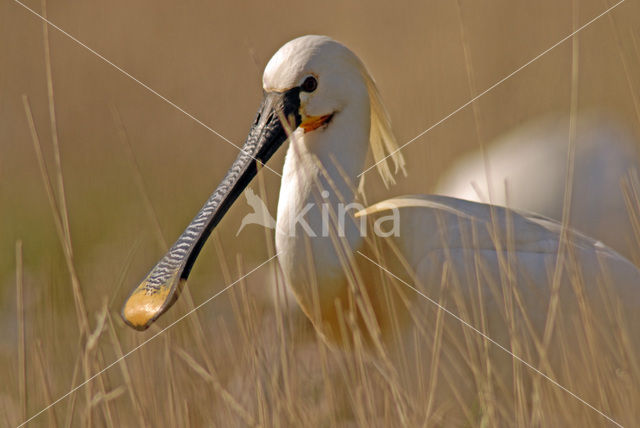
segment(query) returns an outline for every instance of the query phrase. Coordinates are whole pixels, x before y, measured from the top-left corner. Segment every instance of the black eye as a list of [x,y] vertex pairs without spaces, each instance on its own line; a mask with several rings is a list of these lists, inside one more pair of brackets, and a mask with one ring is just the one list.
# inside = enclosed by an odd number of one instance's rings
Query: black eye
[[301,89],[306,92],[312,92],[316,89],[318,84],[316,78],[312,76],[308,76],[304,81],[301,86]]

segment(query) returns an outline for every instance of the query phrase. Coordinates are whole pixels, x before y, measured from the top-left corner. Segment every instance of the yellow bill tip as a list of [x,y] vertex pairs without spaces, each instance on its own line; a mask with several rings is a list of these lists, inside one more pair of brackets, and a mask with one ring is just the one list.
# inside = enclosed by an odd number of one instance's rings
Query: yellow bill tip
[[148,328],[169,305],[166,299],[170,298],[170,287],[162,287],[156,291],[149,291],[143,282],[129,298],[126,302],[122,310],[122,316],[125,322],[132,327],[138,330],[144,330]]

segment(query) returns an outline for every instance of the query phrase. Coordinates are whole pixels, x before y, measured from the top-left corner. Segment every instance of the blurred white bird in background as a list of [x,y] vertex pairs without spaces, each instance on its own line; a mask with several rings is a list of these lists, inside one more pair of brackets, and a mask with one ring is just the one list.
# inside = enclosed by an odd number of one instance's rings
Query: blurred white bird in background
[[[496,204],[540,214],[561,221],[563,212],[563,201],[567,184],[569,145],[569,115],[556,114],[530,121],[501,136],[487,146],[485,155],[478,149],[460,158],[440,177],[435,187],[435,193],[480,202]],[[640,246],[634,234],[624,193],[623,182],[638,169],[638,144],[624,126],[610,115],[593,111],[581,113],[577,118],[569,226],[601,241],[632,260],[636,260]]]

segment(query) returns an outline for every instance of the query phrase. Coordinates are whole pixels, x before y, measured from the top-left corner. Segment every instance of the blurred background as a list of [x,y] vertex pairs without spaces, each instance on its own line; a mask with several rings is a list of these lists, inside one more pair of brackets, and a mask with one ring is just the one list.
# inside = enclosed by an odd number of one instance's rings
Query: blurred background
[[[16,425],[85,378],[77,356],[87,350],[77,320],[72,282],[30,133],[22,96],[26,94],[59,207],[63,198],[57,183],[53,132],[57,132],[73,262],[91,330],[97,326],[105,304],[114,333],[125,353],[157,331],[141,333],[126,328],[117,316],[124,299],[189,222],[234,160],[238,150],[57,30],[49,28],[50,63],[56,126],[52,128],[42,21],[13,0],[0,2],[0,197],[0,379],[0,421]],[[362,59],[377,82],[391,116],[398,142],[404,144],[613,5],[610,0],[536,1],[317,2],[158,1],[46,2],[48,19],[239,146],[261,101],[261,71],[272,54],[286,41],[304,34],[326,34],[346,44]],[[367,175],[367,196],[370,202],[402,193],[463,192],[441,184],[449,171],[461,160],[497,143],[527,140],[535,154],[537,135],[553,153],[539,162],[530,154],[505,163],[535,172],[526,181],[562,202],[570,117],[577,121],[575,137],[577,157],[587,136],[604,143],[601,154],[623,143],[623,167],[616,161],[583,168],[612,175],[608,185],[579,191],[596,199],[615,194],[623,201],[621,181],[638,159],[640,135],[640,1],[628,0],[578,33],[575,44],[570,38],[406,147],[407,177],[398,177],[398,184],[387,191],[374,172]],[[207,243],[189,279],[189,290],[196,305],[267,258],[272,234],[250,224],[235,238],[241,220],[251,210],[242,197],[214,232],[218,245]],[[620,204],[597,214],[599,230],[591,234],[606,242],[606,229],[620,228],[609,244],[637,263],[639,259],[633,229]],[[220,320],[233,324],[228,294],[197,311],[208,339],[218,340]],[[275,214],[280,177],[264,168],[261,174],[270,211]],[[268,295],[273,273],[267,268],[247,278],[249,293]],[[132,366],[142,367],[161,353],[164,342],[157,340],[130,357]],[[190,322],[181,322],[169,333],[187,349],[193,347]],[[107,345],[96,354],[93,373],[119,356],[107,338]],[[48,417],[61,423],[75,414],[68,399]],[[179,304],[158,322],[162,328],[188,310]],[[22,280],[16,288],[16,242],[22,242]],[[280,172],[285,151],[281,149],[268,166]],[[115,389],[120,379],[115,367],[106,380]],[[217,368],[235,357],[222,349]],[[25,0],[27,6],[42,14],[43,3]],[[16,290],[22,290],[24,311],[18,311]],[[148,423],[154,421],[152,408],[142,412]],[[527,191],[507,187],[527,201]],[[52,423],[42,414],[33,425]],[[588,214],[591,204],[575,211]],[[556,205],[547,215],[561,214]],[[577,227],[591,235],[588,224]],[[572,72],[575,98],[572,112]],[[113,400],[129,402],[125,394]],[[26,388],[26,407],[20,402]]]

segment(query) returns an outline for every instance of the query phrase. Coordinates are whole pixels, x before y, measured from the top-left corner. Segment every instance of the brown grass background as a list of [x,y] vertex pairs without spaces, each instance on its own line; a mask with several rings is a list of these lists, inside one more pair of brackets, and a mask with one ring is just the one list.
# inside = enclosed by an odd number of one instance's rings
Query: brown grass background
[[[128,292],[164,252],[162,241],[171,243],[195,214],[236,156],[236,149],[54,29],[49,30],[55,109],[74,260],[92,329],[105,301],[112,321],[94,349],[88,349],[77,325],[69,276],[39,171],[21,97],[27,94],[51,176],[55,175],[41,21],[18,4],[5,0],[0,7],[0,332],[0,423],[15,426],[88,376],[77,358],[90,357],[89,372],[94,373],[117,358],[115,337],[125,352],[158,330],[140,334],[125,327],[116,316]],[[326,34],[346,44],[362,58],[377,82],[390,113],[399,143],[404,143],[571,32],[573,4],[577,6],[579,26],[614,4],[603,0],[557,1],[460,1],[460,14],[456,2],[313,2],[163,1],[61,2],[51,0],[47,5],[50,20],[232,141],[241,144],[261,97],[261,69],[281,44],[302,34]],[[76,424],[128,426],[213,423],[222,414],[239,426],[246,422],[219,402],[220,390],[191,369],[179,352],[194,352],[200,365],[222,373],[223,383],[230,385],[244,374],[234,372],[235,349],[228,336],[241,329],[227,293],[197,312],[204,330],[199,340],[193,323],[186,320],[127,359],[135,385],[124,393],[121,366],[113,367],[86,392],[83,388],[31,422],[33,426]],[[459,156],[530,119],[546,114],[570,112],[571,42],[567,41],[477,101],[481,135],[477,134],[471,107],[464,109],[405,149],[409,175],[388,192],[372,173],[367,184],[370,201],[392,194],[429,193],[441,173]],[[640,1],[629,0],[579,33],[578,113],[596,108],[618,118],[640,142]],[[190,277],[190,291],[196,305],[266,258],[268,235],[251,225],[236,239],[235,233],[248,206],[237,203],[215,232],[221,251],[209,242]],[[26,407],[21,403],[15,242],[23,244]],[[267,268],[247,279],[247,293],[261,296],[271,279]],[[270,207],[274,213],[279,183],[277,175],[262,171]],[[475,89],[469,87],[461,28],[465,34]],[[163,327],[186,311],[186,303],[177,306],[158,323]],[[114,111],[118,111],[132,150],[120,139]],[[101,391],[117,391],[114,399],[87,404]],[[258,297],[255,312],[270,312],[270,303]],[[282,168],[283,150],[269,164],[277,171]],[[195,351],[203,340],[212,360]],[[42,4],[30,0],[24,3],[40,13]],[[144,195],[148,198],[159,224],[156,228]],[[226,280],[220,264],[230,266],[231,274]],[[170,402],[173,410],[166,414],[162,402]],[[141,175],[144,191],[138,186],[137,173]],[[250,412],[259,421],[260,409]],[[264,418],[265,425],[279,424]]]

